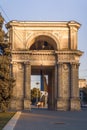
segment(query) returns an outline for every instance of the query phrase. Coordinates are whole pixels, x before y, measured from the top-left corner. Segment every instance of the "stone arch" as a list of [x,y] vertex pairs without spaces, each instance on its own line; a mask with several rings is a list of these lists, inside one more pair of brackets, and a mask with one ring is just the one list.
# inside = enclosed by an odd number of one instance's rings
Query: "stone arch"
[[53,35],[50,33],[44,32],[40,32],[38,33],[33,33],[29,38],[26,45],[26,49],[30,49],[30,48],[35,41],[37,41],[38,38],[43,38],[43,37],[47,39],[47,41],[52,41],[50,42],[51,44],[54,48],[54,50],[59,50],[59,48],[60,48],[58,39]]
[[[48,106],[49,104],[48,109],[61,110],[80,110],[80,102],[79,97],[78,82],[79,58],[82,54],[82,52],[77,50],[78,49],[73,46],[77,44],[77,30],[73,36],[73,31],[78,29],[80,25],[81,24],[79,24],[75,22],[24,22],[12,21],[8,23],[9,35],[10,39],[9,39],[12,44],[14,44],[12,50],[12,74],[14,78],[16,75],[16,85],[13,89],[13,97],[10,104],[10,108],[13,109],[17,110],[22,109],[30,109],[31,111],[31,97],[30,99],[31,93],[31,74],[40,74],[41,70],[45,71],[43,73],[48,75],[48,91],[49,95]],[[38,51],[39,49],[38,48],[35,52],[33,48],[31,50],[31,46],[39,40],[42,40],[47,42],[47,44],[51,43],[50,44],[53,50],[52,52],[50,49],[46,51],[42,50]],[[16,34],[20,34],[21,38],[21,42],[20,43],[18,38],[17,38]],[[17,44],[15,46],[15,41]],[[18,44],[19,46],[15,47]],[[16,62],[16,65],[13,63]],[[39,43],[38,46],[40,45]]]

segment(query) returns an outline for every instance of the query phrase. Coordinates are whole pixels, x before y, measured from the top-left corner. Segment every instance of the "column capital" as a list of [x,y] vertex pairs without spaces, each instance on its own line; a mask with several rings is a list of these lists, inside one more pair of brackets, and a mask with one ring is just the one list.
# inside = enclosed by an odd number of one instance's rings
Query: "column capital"
[[63,62],[57,62],[57,65],[63,65]]
[[26,61],[22,63],[24,63],[24,65],[30,65],[30,61]]
[[73,68],[78,68],[80,65],[80,63],[72,63],[74,62],[70,63],[72,69]]
[[17,65],[17,62],[13,61],[9,64],[11,64],[14,65],[12,64]]
[[70,64],[73,65],[80,65],[80,63],[71,62]]

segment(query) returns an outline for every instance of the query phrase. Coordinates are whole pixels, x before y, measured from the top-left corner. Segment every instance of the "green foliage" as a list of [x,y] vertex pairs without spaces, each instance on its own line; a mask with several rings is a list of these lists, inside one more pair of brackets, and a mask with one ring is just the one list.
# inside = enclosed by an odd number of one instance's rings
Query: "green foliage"
[[[33,105],[36,101],[37,97],[38,97],[38,102],[40,99],[40,90],[38,88],[35,88],[31,89],[31,101]],[[38,91],[38,95],[37,93]]]
[[[10,44],[3,39],[5,39],[4,36],[5,36],[4,31],[1,29],[2,25],[1,27],[0,25],[0,52],[1,52],[0,55],[0,108],[2,111],[6,111],[9,106],[9,102],[11,98],[12,90],[12,89],[15,84],[15,80],[12,78],[11,74],[10,70],[11,72],[11,68],[10,64],[11,60],[11,55]],[[2,23],[4,22],[0,21],[0,24],[1,25],[1,23],[4,24]],[[0,18],[1,17],[3,16],[0,16]],[[1,18],[0,19],[2,20]]]
[[14,115],[16,113],[10,112],[2,113],[1,111],[0,116],[0,130],[4,129],[3,128],[7,123]]

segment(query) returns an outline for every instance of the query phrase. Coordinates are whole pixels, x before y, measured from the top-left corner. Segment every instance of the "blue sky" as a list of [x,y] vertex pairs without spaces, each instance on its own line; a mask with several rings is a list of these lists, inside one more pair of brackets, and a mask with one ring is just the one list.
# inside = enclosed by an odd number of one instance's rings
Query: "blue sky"
[[80,78],[87,78],[87,0],[0,0],[0,11],[4,17],[6,21],[7,22],[11,20],[16,20],[27,21],[25,20],[32,21],[67,21],[74,20],[80,23],[81,23],[81,28],[79,29],[78,36],[78,49],[84,51],[84,53],[80,60],[80,72],[79,74]]

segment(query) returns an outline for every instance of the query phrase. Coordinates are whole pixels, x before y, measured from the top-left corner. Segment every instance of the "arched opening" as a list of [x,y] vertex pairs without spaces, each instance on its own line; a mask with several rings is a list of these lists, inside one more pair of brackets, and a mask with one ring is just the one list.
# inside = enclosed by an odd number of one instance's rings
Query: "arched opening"
[[30,50],[57,50],[57,44],[53,39],[48,36],[41,35],[37,37],[36,37],[34,41],[30,47]]
[[30,50],[54,50],[54,49],[48,42],[43,40],[40,40],[36,42],[30,47]]
[[[42,107],[44,108],[48,107],[47,108],[52,110],[53,108],[54,110],[56,105],[54,99],[55,101],[55,59],[56,61],[54,53],[50,53],[52,54],[50,55],[47,53],[52,52],[56,50],[57,50],[57,44],[52,38],[48,36],[41,35],[37,37],[36,36],[35,40],[30,47],[29,50],[32,50],[32,54],[34,51],[34,56],[33,54],[34,59],[37,59],[35,63],[36,64],[32,64],[31,69],[31,75],[32,77],[36,76],[38,77],[39,75],[39,80],[40,81],[36,81],[33,79],[32,79],[36,89],[38,89],[39,87],[40,92],[45,94],[47,91],[47,95],[44,95],[44,102],[45,106]],[[39,96],[38,90],[37,90],[36,97],[35,106],[37,102],[38,101],[42,101],[43,99],[40,97]],[[54,63],[52,64],[50,63],[51,59],[52,58],[54,59]],[[34,87],[34,86],[32,86],[32,84],[31,83],[31,90],[32,88],[33,87]],[[39,50],[39,54],[37,53]],[[45,84],[44,85],[44,86],[41,85]],[[37,83],[37,82],[38,82],[38,86]],[[41,83],[44,82],[43,84]],[[45,104],[46,103],[47,101],[47,104]],[[36,55],[35,53],[36,51]],[[47,76],[47,80],[46,78]]]
[[[38,108],[43,108],[51,110],[55,110],[56,109],[55,94],[56,96],[55,91],[55,70],[54,72],[55,68],[52,66],[32,66],[31,71],[32,80],[31,85],[31,90],[33,90],[33,88],[36,88],[37,92],[36,90],[36,95],[35,99],[36,98],[34,102],[31,103],[35,103],[33,105],[33,107],[37,108],[40,107]],[[42,106],[37,106],[38,102],[42,103],[43,101],[43,106],[41,105]],[[32,83],[33,81],[33,85]],[[44,81],[41,81],[42,80]]]

